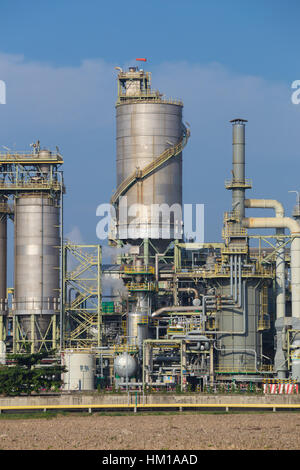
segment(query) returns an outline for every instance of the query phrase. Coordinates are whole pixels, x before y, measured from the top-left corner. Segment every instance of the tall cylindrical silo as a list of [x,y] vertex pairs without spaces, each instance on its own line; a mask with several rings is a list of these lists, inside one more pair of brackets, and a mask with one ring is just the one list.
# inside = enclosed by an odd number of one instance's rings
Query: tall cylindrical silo
[[[123,205],[119,200],[118,239],[127,240],[135,238],[166,239],[181,238],[182,224],[182,155],[181,151],[175,156],[169,159],[163,165],[156,167],[157,160],[167,149],[171,149],[181,141],[185,128],[182,123],[182,102],[164,99],[160,94],[151,91],[148,74],[133,67],[127,72],[121,72],[118,77],[119,81],[119,97],[116,107],[116,139],[117,161],[117,188],[133,175],[142,173],[150,164],[154,165],[153,171],[144,178],[137,178],[134,184],[130,185],[123,195],[126,199]],[[129,228],[138,225],[138,231]],[[165,209],[165,213],[160,212]]]
[[34,332],[35,339],[41,339],[45,334],[50,322],[51,315],[57,313],[59,292],[59,254],[60,238],[59,225],[59,208],[56,200],[47,194],[24,194],[19,195],[15,201],[15,253],[14,314],[18,315],[20,324],[28,340],[32,340],[32,314],[37,321]]

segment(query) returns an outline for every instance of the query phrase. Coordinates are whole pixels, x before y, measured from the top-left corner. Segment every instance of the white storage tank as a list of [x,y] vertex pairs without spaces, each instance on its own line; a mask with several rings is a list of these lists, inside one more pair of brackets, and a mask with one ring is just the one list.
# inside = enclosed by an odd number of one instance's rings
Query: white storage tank
[[78,351],[70,349],[71,350],[65,350],[62,354],[62,365],[66,366],[67,372],[63,374],[63,390],[75,391],[94,390],[95,388],[95,374],[96,364],[95,357],[92,353],[88,352]]
[[114,363],[114,367],[116,375],[120,377],[125,378],[127,377],[130,378],[135,376],[137,369],[137,363],[135,358],[129,354],[127,353],[123,353],[115,358]]

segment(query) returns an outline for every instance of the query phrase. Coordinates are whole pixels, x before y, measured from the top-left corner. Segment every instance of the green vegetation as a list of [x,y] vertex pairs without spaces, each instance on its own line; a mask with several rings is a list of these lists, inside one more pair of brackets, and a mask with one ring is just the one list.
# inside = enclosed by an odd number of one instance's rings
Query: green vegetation
[[20,355],[16,354],[9,355],[7,359],[10,365],[6,366],[0,366],[0,395],[10,396],[29,395],[33,392],[38,393],[42,391],[58,391],[62,384],[61,374],[66,371],[65,367],[61,366],[55,360],[49,365],[44,365],[42,361],[54,355],[55,351],[50,351],[31,354],[24,354]]

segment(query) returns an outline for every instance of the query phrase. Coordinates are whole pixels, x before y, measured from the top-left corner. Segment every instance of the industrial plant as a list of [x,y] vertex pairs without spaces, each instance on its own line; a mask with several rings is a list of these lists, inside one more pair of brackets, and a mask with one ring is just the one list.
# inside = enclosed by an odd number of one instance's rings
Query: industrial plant
[[[79,245],[65,239],[63,230],[65,185],[63,175],[63,158],[58,149],[50,151],[37,142],[26,152],[0,152],[0,361],[5,364],[10,353],[19,354],[53,350],[67,370],[63,376],[63,391],[81,391],[98,389],[143,390],[147,389],[195,391],[229,383],[262,385],[266,381],[300,383],[300,205],[295,206],[293,217],[286,217],[283,205],[275,199],[255,199],[251,181],[245,175],[245,150],[247,121],[239,117],[223,125],[232,128],[232,162],[228,162],[228,173],[232,178],[225,181],[224,193],[231,190],[232,203],[223,216],[222,242],[185,239],[182,193],[182,170],[184,149],[192,138],[190,127],[183,119],[183,101],[168,98],[151,87],[151,73],[137,65],[124,70],[117,66],[116,137],[116,186],[109,205],[111,209],[108,242],[112,255],[110,264],[103,263],[101,245]],[[14,286],[7,286],[7,242],[8,224],[14,225]],[[251,217],[252,208],[262,209],[262,217]],[[274,209],[273,217],[264,217],[264,209]]]

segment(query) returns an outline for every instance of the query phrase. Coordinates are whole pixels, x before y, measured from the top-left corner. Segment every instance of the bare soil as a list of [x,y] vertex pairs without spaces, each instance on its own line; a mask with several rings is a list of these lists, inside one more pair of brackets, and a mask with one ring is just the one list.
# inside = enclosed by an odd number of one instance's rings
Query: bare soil
[[269,412],[250,414],[183,414],[161,415],[106,416],[96,413],[90,416],[59,416],[46,419],[42,418],[11,419],[5,418],[0,420],[0,450],[6,450],[70,450],[137,450],[141,449],[150,450],[201,450],[205,449],[218,450],[267,450],[276,450],[299,449],[300,413]]

